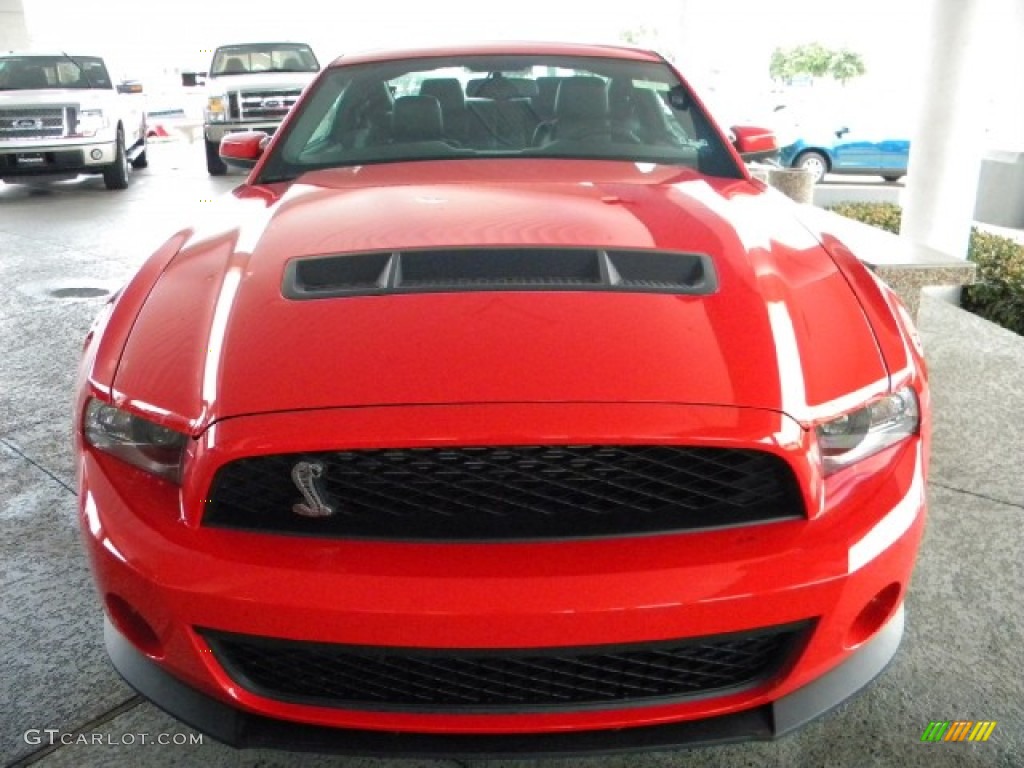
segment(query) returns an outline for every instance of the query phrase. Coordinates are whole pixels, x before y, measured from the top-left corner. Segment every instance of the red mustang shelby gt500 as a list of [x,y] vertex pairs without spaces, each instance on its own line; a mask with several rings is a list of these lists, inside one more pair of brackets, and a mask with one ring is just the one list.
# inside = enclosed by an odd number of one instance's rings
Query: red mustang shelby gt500
[[900,303],[838,239],[800,220],[801,209],[750,177],[740,159],[744,135],[732,146],[673,67],[654,53],[599,46],[505,44],[342,57],[319,75],[271,141],[257,132],[227,136],[220,151],[227,161],[253,167],[211,225],[179,232],[153,255],[95,322],[81,366],[76,414],[81,527],[107,617],[106,644],[115,666],[133,687],[182,720],[232,745],[387,754],[486,755],[637,749],[781,735],[839,703],[879,673],[895,652],[903,630],[903,603],[924,524],[930,402],[920,348]]

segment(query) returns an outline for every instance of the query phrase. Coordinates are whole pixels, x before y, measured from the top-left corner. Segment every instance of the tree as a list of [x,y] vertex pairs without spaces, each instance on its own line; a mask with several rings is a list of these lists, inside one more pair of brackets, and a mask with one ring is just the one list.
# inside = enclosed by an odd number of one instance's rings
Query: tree
[[788,82],[801,75],[809,75],[813,77],[822,77],[828,75],[845,85],[851,79],[865,73],[866,69],[860,54],[846,49],[835,50],[829,49],[818,43],[810,43],[787,49],[777,48],[773,51],[769,66],[769,74],[774,79]]
[[852,78],[865,74],[866,70],[864,63],[860,55],[847,49],[842,49],[833,54],[830,64],[830,75],[844,85]]

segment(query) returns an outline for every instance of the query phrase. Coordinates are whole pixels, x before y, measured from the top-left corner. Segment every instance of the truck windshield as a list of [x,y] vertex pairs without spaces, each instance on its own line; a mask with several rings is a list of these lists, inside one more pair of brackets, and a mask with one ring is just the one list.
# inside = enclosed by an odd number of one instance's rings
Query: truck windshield
[[211,77],[252,73],[275,72],[318,72],[319,64],[309,45],[296,44],[264,44],[224,46],[216,50],[210,71]]
[[110,77],[102,60],[94,57],[69,56],[14,56],[0,57],[0,90],[79,89],[111,89]]

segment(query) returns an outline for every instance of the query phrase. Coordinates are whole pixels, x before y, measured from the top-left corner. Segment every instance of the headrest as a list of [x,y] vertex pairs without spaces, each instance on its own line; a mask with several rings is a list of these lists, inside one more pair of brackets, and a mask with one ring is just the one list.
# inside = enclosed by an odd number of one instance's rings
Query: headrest
[[430,95],[401,96],[394,102],[392,137],[398,141],[425,141],[442,139],[443,127],[440,104],[436,97]]

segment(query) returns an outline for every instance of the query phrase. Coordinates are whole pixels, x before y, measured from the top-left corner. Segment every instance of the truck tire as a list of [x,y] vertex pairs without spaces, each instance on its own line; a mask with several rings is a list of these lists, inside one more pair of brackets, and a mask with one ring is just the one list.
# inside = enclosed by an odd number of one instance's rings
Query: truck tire
[[211,142],[208,140],[204,140],[206,151],[206,156],[207,168],[210,175],[215,176],[220,176],[225,175],[227,171],[227,167],[223,160],[219,157],[219,142]]
[[116,142],[115,161],[103,170],[103,178],[106,189],[111,190],[122,190],[128,187],[128,161],[124,146],[124,137],[122,129],[118,129]]

